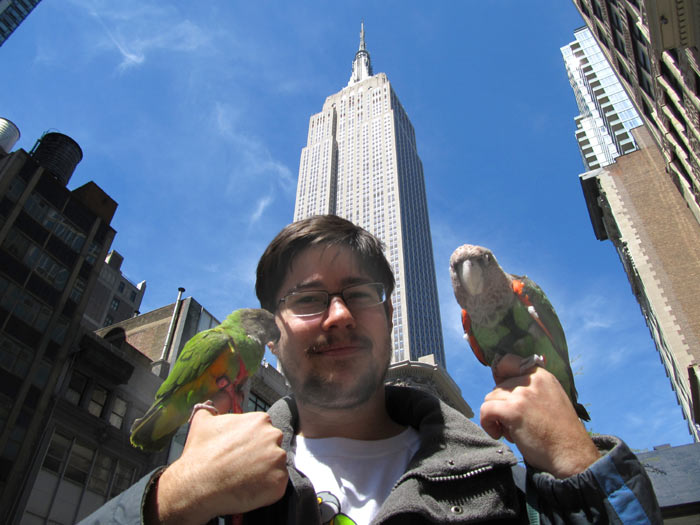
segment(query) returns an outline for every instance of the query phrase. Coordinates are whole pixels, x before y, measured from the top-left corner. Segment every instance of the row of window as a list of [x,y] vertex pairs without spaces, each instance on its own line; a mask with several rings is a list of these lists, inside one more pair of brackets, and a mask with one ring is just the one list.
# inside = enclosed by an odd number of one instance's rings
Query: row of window
[[81,486],[86,486],[87,489],[108,499],[118,495],[131,485],[136,474],[136,468],[115,457],[108,454],[86,443],[81,442],[60,431],[55,431],[52,438],[42,465],[43,469]]
[[[24,289],[0,275],[0,306],[40,332],[45,331],[53,311],[51,307],[40,301]],[[70,322],[67,318],[60,316],[52,333],[52,339],[62,345]]]
[[118,395],[97,384],[92,383],[87,376],[77,371],[73,371],[69,384],[64,397],[67,401],[76,406],[81,406],[86,408],[89,413],[96,417],[105,419],[114,427],[122,430],[128,406],[126,401]]

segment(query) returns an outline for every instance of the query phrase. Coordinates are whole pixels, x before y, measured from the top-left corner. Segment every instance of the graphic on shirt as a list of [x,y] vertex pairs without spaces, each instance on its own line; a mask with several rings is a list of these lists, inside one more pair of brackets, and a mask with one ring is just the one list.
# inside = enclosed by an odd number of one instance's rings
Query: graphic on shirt
[[338,498],[330,492],[326,491],[317,493],[317,500],[319,505],[319,509],[323,525],[356,525],[355,521],[346,515],[340,512],[341,508]]

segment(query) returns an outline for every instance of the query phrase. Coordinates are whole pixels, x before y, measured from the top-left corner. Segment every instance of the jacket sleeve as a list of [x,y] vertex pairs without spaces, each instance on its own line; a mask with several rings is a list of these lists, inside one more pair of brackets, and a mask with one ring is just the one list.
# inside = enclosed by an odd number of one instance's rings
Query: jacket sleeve
[[620,439],[610,436],[595,436],[594,441],[603,455],[584,472],[564,479],[558,479],[550,474],[528,467],[526,487],[528,504],[540,514],[540,523],[644,523],[653,524],[662,523],[661,512],[650,479],[638,459]]
[[78,525],[141,525],[143,523],[142,513],[148,491],[166,467],[160,467],[145,476],[129,488],[117,496],[110,500],[90,515],[80,521]]

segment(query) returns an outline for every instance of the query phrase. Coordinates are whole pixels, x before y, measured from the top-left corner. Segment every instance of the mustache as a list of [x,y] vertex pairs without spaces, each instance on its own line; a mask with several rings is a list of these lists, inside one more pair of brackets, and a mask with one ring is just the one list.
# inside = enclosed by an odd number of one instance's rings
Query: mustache
[[372,347],[372,340],[368,337],[357,333],[353,333],[343,337],[338,337],[334,335],[323,334],[318,337],[314,343],[307,348],[306,353],[309,354],[321,353],[328,348],[336,345],[347,344],[355,346],[360,346],[369,349]]

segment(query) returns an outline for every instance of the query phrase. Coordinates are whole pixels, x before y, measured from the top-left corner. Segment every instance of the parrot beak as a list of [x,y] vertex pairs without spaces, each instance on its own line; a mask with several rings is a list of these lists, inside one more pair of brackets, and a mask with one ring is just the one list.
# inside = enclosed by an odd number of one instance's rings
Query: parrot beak
[[458,272],[461,284],[468,293],[468,294],[473,296],[480,294],[483,290],[483,271],[480,265],[474,263],[470,260],[466,260],[461,265]]

